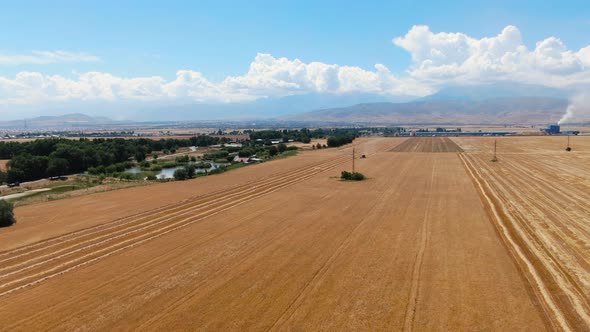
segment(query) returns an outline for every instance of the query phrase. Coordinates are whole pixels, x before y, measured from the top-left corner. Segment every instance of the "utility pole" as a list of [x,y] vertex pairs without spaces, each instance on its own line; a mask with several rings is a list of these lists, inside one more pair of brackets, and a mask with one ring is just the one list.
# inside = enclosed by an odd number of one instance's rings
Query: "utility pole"
[[567,138],[567,144],[566,151],[571,151],[572,149],[570,145],[570,136],[568,133]]
[[352,173],[355,173],[355,149],[353,146],[352,153]]
[[494,143],[494,150],[492,162],[493,160],[494,162],[497,161],[497,153],[496,155],[497,149],[497,141],[495,138]]

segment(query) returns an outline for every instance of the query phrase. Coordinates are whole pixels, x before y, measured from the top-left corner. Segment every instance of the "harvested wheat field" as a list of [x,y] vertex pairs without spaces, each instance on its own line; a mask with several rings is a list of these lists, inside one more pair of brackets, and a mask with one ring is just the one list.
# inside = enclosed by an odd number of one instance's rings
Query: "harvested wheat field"
[[18,225],[0,231],[0,330],[257,330],[518,330],[587,329],[588,257],[589,174],[590,140],[580,138],[569,155],[551,138],[502,138],[498,163],[489,162],[490,138],[468,138],[420,141],[415,138],[380,138],[355,140],[356,153],[368,156],[356,161],[356,169],[370,178],[361,182],[339,181],[339,172],[351,168],[351,147],[301,152],[298,156],[244,168],[216,176],[72,198],[17,209]]
[[455,138],[456,142],[470,153],[461,156],[463,162],[469,170],[489,207],[498,231],[535,291],[554,327],[563,330],[589,330],[590,323],[590,137],[570,137],[571,152],[566,152],[567,138],[562,136],[549,137],[521,137],[497,139],[497,162],[490,162],[493,139]]
[[447,137],[413,137],[410,139],[408,139],[396,146],[390,151],[395,152],[426,152],[430,153],[435,152],[462,152],[461,148],[450,139]]

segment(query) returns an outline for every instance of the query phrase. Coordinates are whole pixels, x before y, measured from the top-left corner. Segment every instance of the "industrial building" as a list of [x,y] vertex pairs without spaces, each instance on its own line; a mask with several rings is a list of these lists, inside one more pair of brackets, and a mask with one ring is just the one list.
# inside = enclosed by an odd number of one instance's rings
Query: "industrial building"
[[546,132],[548,134],[552,135],[556,134],[560,134],[561,133],[560,126],[558,125],[548,125],[550,126],[542,131]]

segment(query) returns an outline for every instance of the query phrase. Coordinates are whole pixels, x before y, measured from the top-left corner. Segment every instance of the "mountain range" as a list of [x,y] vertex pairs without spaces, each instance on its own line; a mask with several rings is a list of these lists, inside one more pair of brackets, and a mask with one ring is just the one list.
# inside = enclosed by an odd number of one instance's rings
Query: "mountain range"
[[[120,105],[116,108],[108,104],[85,105],[83,112],[91,116],[78,113],[68,114],[70,110],[81,110],[75,105],[53,109],[52,113],[61,113],[66,115],[50,117],[45,116],[25,120],[28,128],[57,127],[65,128],[74,127],[97,126],[107,124],[136,122],[194,121],[221,120],[225,121],[256,120],[295,121],[313,123],[399,124],[544,124],[557,122],[564,113],[569,103],[570,96],[566,91],[543,86],[505,82],[484,85],[452,86],[446,87],[431,95],[420,98],[405,96],[386,96],[374,94],[350,94],[340,95],[316,93],[275,98],[261,99],[251,102],[219,104],[200,104],[196,103],[176,104],[165,104],[151,103]],[[23,128],[26,123],[22,120],[16,121],[0,121],[0,128]],[[117,122],[110,120],[102,115],[112,116]]]
[[540,97],[499,97],[481,100],[446,100],[442,99],[422,100],[404,103],[367,103],[341,108],[333,108],[308,112],[301,114],[287,116],[280,119],[284,120],[361,123],[366,124],[455,124],[459,125],[474,124],[522,124],[526,125],[555,123],[560,119],[568,105],[567,99]]
[[0,128],[65,128],[72,127],[76,128],[103,125],[112,123],[111,119],[104,117],[93,117],[83,114],[76,113],[72,114],[68,114],[59,116],[42,116],[24,120],[0,121]]

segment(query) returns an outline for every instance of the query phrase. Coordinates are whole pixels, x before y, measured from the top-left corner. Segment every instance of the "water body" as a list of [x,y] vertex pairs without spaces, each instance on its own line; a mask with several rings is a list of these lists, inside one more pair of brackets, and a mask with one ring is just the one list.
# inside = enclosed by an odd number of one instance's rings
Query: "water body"
[[[184,168],[184,166],[176,166],[178,167],[168,168],[163,169],[155,176],[159,179],[170,179],[174,178],[174,172],[178,169]],[[216,163],[210,162],[211,167],[207,169],[199,168],[196,169],[196,173],[204,173],[205,171],[209,172],[210,171],[218,168],[224,166],[231,165],[228,163]],[[126,170],[127,173],[136,174],[142,172],[141,168],[137,167],[133,167],[133,168]],[[191,162],[188,164],[196,164]]]

